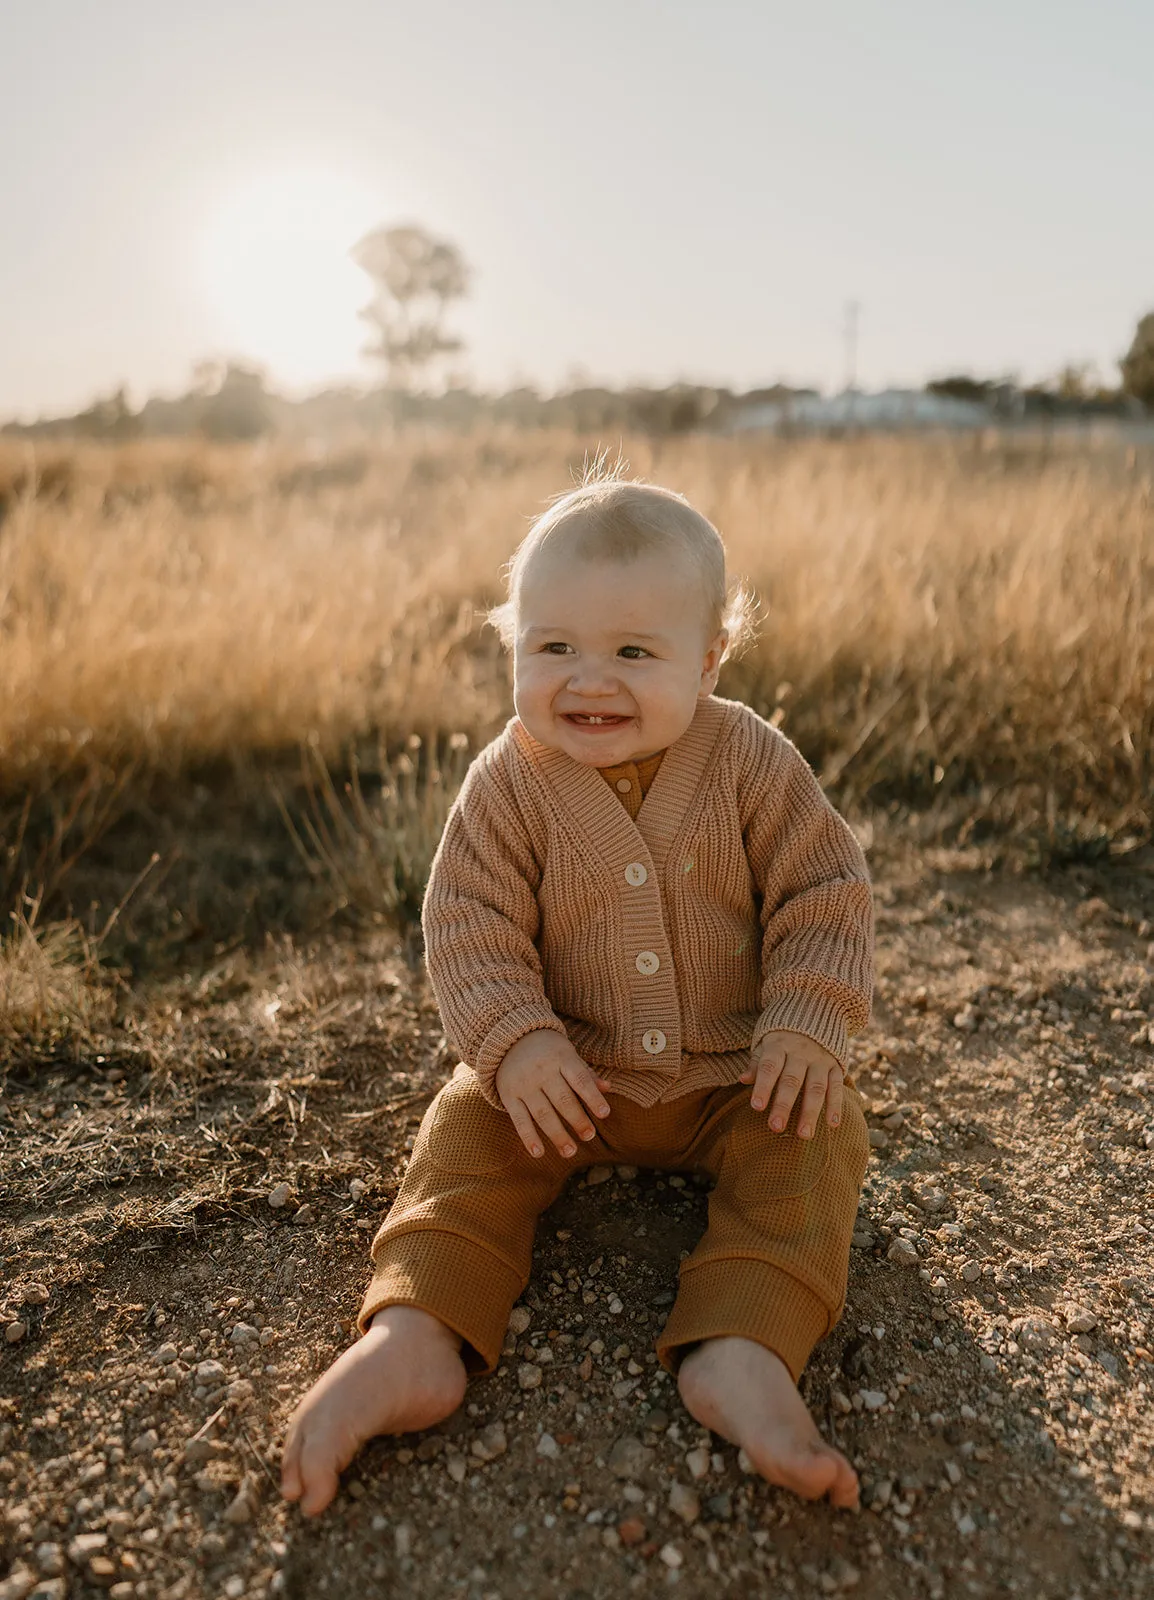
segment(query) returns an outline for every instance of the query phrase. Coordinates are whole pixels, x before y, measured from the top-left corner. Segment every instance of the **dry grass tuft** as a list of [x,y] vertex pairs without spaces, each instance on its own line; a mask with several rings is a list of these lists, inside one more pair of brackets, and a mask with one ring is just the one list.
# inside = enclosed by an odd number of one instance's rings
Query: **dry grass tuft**
[[19,1042],[36,1047],[58,1047],[67,1041],[86,1038],[111,1021],[114,1009],[113,979],[100,966],[98,945],[75,920],[39,924],[40,901],[33,899],[12,915],[10,930],[0,940],[0,1048]]
[[390,760],[385,739],[379,741],[372,769],[366,774],[354,750],[348,760],[349,778],[339,787],[316,740],[302,748],[302,789],[306,799],[294,817],[289,799],[280,793],[280,809],[302,859],[312,875],[326,877],[338,910],[352,909],[372,922],[392,921],[408,927],[417,924],[429,869],[454,797],[468,768],[468,739],[462,732],[425,743],[417,733],[409,736],[406,750]]

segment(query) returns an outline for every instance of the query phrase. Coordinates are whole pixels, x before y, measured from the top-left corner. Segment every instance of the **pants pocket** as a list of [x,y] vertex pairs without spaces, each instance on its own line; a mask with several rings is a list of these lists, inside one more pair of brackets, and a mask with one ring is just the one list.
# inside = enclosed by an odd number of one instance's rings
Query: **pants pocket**
[[784,1200],[808,1194],[818,1186],[829,1167],[831,1156],[831,1133],[822,1111],[813,1137],[804,1140],[796,1135],[800,1101],[795,1103],[785,1129],[776,1133],[769,1128],[768,1111],[755,1113],[743,1096],[732,1116],[726,1134],[723,1170],[727,1168],[742,1195],[735,1197],[740,1208],[742,1198],[750,1201]]

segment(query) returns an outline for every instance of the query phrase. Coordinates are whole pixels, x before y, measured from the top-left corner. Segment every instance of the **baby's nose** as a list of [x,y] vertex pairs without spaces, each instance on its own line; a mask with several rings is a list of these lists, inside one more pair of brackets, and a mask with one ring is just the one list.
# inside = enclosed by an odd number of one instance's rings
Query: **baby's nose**
[[616,692],[618,680],[613,670],[607,664],[586,661],[575,667],[569,678],[567,686],[571,692],[587,694],[611,694]]

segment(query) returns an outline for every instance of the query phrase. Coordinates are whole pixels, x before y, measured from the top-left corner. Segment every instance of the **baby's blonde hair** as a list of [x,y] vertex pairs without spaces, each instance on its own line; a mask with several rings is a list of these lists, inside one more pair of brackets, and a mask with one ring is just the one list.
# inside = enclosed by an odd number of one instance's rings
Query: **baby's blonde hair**
[[627,562],[647,553],[680,552],[688,556],[700,573],[711,638],[723,629],[729,634],[722,660],[741,653],[755,632],[757,601],[741,581],[727,582],[724,544],[716,528],[681,495],[672,490],[623,476],[628,464],[620,461],[608,467],[603,454],[587,465],[579,486],[554,498],[544,512],[537,517],[506,567],[508,600],[488,610],[486,620],[496,628],[506,649],[514,645],[520,589],[529,562],[545,546],[562,544],[574,555]]

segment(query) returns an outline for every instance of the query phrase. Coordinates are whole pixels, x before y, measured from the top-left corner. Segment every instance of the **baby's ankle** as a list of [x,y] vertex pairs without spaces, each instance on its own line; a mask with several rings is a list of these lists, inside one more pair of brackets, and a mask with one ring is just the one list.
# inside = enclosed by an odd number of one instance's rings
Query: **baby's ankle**
[[463,1341],[460,1336],[433,1314],[419,1307],[405,1304],[392,1304],[376,1312],[370,1320],[369,1329],[387,1331],[392,1337],[409,1338],[415,1336],[426,1339],[432,1338],[445,1343],[455,1352],[459,1352]]

